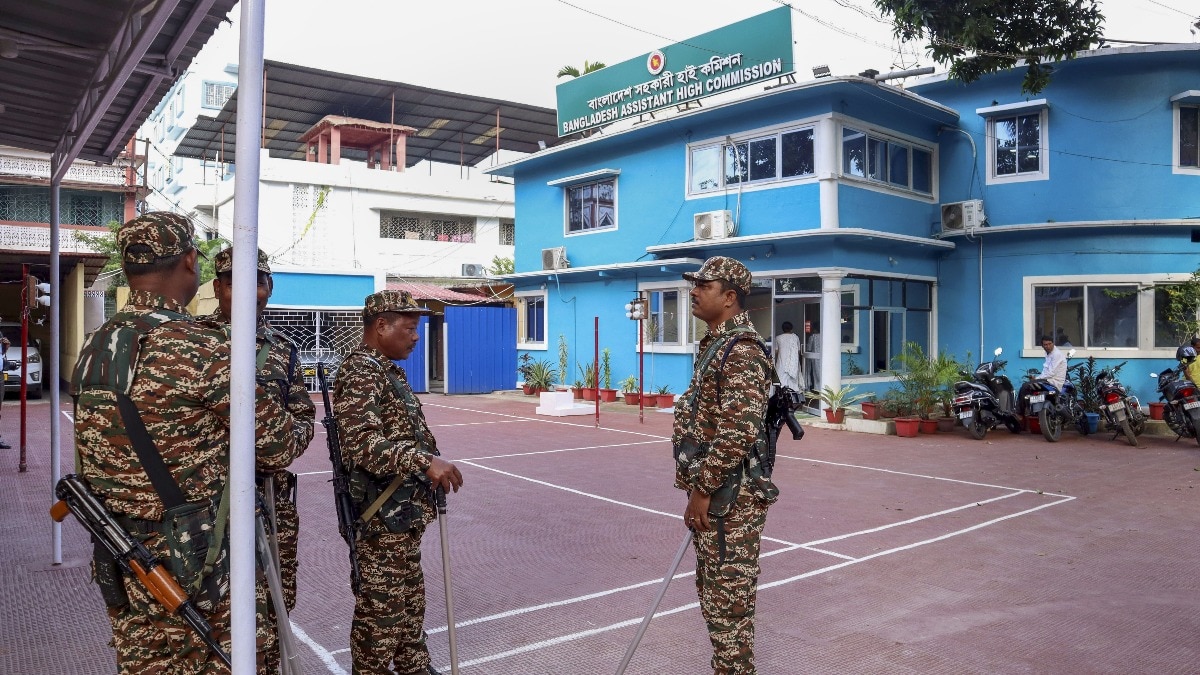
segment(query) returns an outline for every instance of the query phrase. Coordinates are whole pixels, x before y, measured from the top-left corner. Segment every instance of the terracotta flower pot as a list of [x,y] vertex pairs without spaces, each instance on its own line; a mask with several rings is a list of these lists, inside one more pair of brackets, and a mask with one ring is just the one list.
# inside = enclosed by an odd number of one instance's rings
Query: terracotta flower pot
[[582,399],[586,401],[595,401],[597,398],[597,390],[594,388],[590,388],[586,387],[581,390],[582,395]]
[[827,408],[824,411],[827,422],[835,424],[843,424],[845,417],[845,409],[832,410]]
[[617,390],[615,389],[599,388],[599,395],[601,402],[616,402]]
[[655,395],[656,403],[657,408],[668,408],[673,406],[675,398],[675,394],[671,393],[667,394],[660,394]]
[[878,409],[878,404],[872,401],[866,401],[861,403],[861,407],[864,419],[870,420],[874,420],[878,419],[879,410]]
[[581,400],[584,398],[583,389],[579,388],[572,387],[571,390],[574,400]]
[[628,392],[624,394],[624,400],[627,405],[638,405],[640,401],[641,395],[639,392]]
[[919,428],[921,420],[918,418],[895,418],[895,425],[896,435],[902,437],[916,437],[919,432]]
[[1153,420],[1162,420],[1164,411],[1165,403],[1161,402],[1151,402],[1149,405],[1149,417]]
[[937,433],[938,429],[938,424],[937,420],[931,419],[921,419],[919,423],[919,433],[930,434]]
[[951,432],[957,424],[958,420],[954,417],[941,417],[936,419],[938,432]]
[[535,387],[531,385],[527,384],[522,384],[522,390],[525,395],[530,396],[535,395]]
[[644,392],[642,395],[642,403],[644,407],[651,408],[656,407],[656,403],[657,395],[652,393]]

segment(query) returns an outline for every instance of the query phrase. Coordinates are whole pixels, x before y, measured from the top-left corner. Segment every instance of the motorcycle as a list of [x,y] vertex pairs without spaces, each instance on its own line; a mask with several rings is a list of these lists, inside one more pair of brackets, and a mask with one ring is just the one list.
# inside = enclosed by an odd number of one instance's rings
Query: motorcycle
[[1196,434],[1200,426],[1200,391],[1195,384],[1184,377],[1184,365],[1177,368],[1164,370],[1161,374],[1151,373],[1150,376],[1158,380],[1158,390],[1164,403],[1163,418],[1169,427],[1178,437],[1194,439],[1200,444],[1200,434]]
[[[1078,364],[1067,369],[1067,375],[1061,390],[1044,379],[1035,377],[1041,372],[1033,368],[1026,374],[1033,386],[1025,396],[1025,414],[1037,414],[1042,436],[1049,442],[1058,442],[1065,424],[1072,423],[1082,434],[1087,434],[1089,429],[1084,411],[1070,376],[1083,364]],[[1070,350],[1067,355],[1068,359],[1074,354],[1074,350]]]
[[1138,447],[1137,436],[1141,435],[1145,429],[1146,417],[1142,412],[1137,398],[1127,393],[1126,389],[1117,379],[1116,374],[1125,364],[1124,362],[1111,369],[1102,369],[1095,377],[1097,394],[1100,400],[1100,411],[1110,429],[1114,429],[1114,440],[1117,433],[1122,433],[1131,446]]
[[997,348],[994,352],[995,358],[989,362],[982,362],[972,375],[962,370],[959,375],[973,379],[957,381],[954,386],[955,397],[952,404],[953,411],[975,440],[982,440],[991,429],[1001,424],[1005,425],[1012,433],[1020,433],[1021,428],[1012,405],[1015,400],[1013,386],[1008,377],[999,372],[1007,363],[999,358],[1003,348]]

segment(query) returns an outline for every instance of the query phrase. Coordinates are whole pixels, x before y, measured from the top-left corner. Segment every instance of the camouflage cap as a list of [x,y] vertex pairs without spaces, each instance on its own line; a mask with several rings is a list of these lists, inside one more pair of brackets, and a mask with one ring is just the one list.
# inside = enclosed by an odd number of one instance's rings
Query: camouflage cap
[[697,272],[682,274],[683,278],[692,281],[701,281],[724,280],[729,282],[744,293],[749,293],[752,281],[752,276],[749,270],[740,262],[732,258],[721,256],[708,258]]
[[[168,212],[150,212],[133,219],[122,225],[117,234],[117,243],[122,255],[122,263],[141,264],[150,264],[159,259],[181,254],[196,248],[194,238],[194,228],[190,220],[183,216]],[[127,250],[131,245],[145,245],[146,250],[131,252]]]
[[[216,274],[228,273],[232,271],[233,255],[233,248],[228,248],[219,252],[213,259],[214,269]],[[268,274],[272,273],[267,255],[260,249],[258,248],[257,271]]]
[[363,313],[364,318],[385,312],[430,314],[431,310],[419,306],[408,291],[392,290],[383,290],[370,295],[365,298]]

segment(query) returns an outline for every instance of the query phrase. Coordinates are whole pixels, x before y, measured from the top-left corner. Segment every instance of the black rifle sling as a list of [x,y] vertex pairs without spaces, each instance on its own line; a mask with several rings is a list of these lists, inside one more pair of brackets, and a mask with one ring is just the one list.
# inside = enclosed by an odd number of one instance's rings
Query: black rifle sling
[[178,484],[171,475],[153,441],[149,435],[143,421],[132,400],[124,392],[116,392],[118,408],[128,436],[142,466],[163,503],[165,510],[184,504],[186,500]]

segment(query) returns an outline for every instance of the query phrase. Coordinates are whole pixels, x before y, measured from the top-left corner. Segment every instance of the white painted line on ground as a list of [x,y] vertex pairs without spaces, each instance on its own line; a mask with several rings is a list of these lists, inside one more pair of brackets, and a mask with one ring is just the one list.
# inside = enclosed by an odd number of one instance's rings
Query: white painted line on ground
[[984,500],[974,501],[967,504],[927,514],[890,524],[858,531],[805,543],[804,546],[818,545],[884,530],[894,527],[913,523],[933,517],[944,515],[1023,494],[1034,494],[1026,490],[1017,490],[1011,493]]
[[310,648],[321,660],[329,671],[337,675],[348,675],[346,671],[337,663],[333,655],[334,653],[328,651],[318,643],[310,638],[295,622],[291,622],[293,634]]
[[[936,537],[874,553],[870,555],[821,568],[781,580],[759,585],[757,590],[762,591],[816,576],[887,555],[909,550],[921,546],[941,541],[1010,519],[1073,500],[1074,497],[1067,496],[1053,502],[1012,514],[1007,515]],[[598,628],[591,629],[553,638],[499,653],[460,663],[460,668],[477,665],[581,639],[635,625],[642,621],[644,617],[636,617]],[[655,618],[699,608],[698,601],[656,613]]]
[[857,559],[851,556],[806,545],[801,548],[814,552],[824,554],[830,556],[852,561]]
[[515,419],[513,420],[505,420],[482,422],[459,423],[451,424],[444,424],[428,425],[434,428],[467,426],[515,423],[526,422],[530,420],[520,419]]
[[580,428],[592,430],[609,431],[636,435],[659,439],[669,440],[670,438],[647,433],[606,427],[596,427],[592,425],[579,424],[547,419],[542,419],[517,415],[443,405],[428,403],[423,404],[429,407],[436,407],[451,410],[504,417],[547,424],[553,424]]
[[322,471],[317,471],[296,473],[297,477],[298,476],[323,475],[332,473],[332,470],[324,470]]
[[62,413],[72,424],[73,426],[74,420],[73,415],[71,411],[69,410],[63,410]]
[[[785,455],[777,455],[777,458],[782,458],[800,461],[806,461],[816,463],[887,473],[891,474],[957,483],[967,485],[1007,490],[1014,490],[1028,492],[1036,492],[1036,490],[997,485],[944,477],[907,472],[881,468],[800,457]],[[1056,493],[1048,496],[1058,496]]]
[[553,450],[535,451],[478,457],[456,459],[453,461],[476,461],[538,455],[585,450],[615,448],[652,444],[664,442],[669,439],[664,439],[660,440],[642,441],[623,443],[577,447]]

